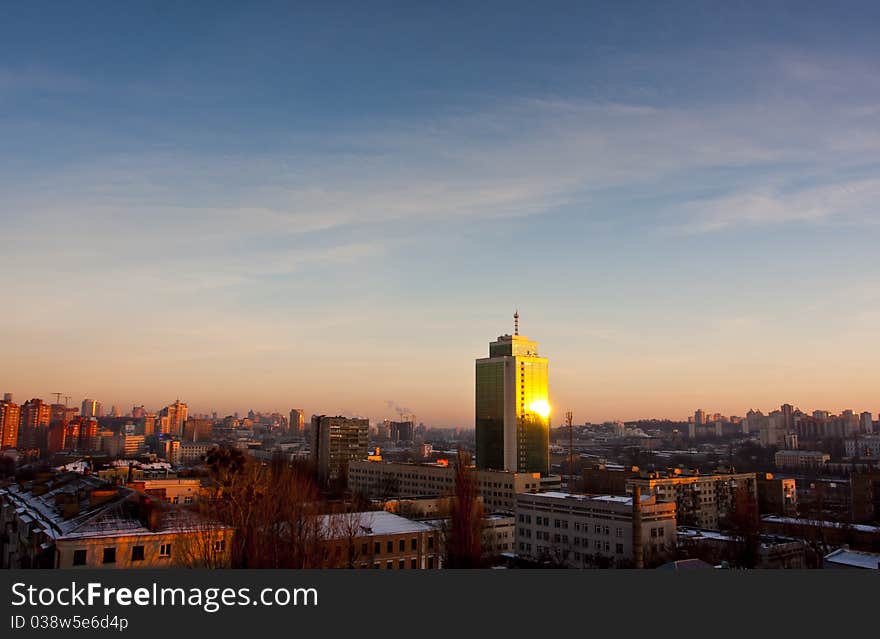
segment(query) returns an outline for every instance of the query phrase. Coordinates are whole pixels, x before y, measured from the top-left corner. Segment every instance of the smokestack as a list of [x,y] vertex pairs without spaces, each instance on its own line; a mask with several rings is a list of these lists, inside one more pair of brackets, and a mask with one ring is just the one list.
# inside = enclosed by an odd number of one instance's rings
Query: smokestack
[[641,496],[641,489],[639,485],[634,485],[632,495],[632,540],[634,568],[639,569],[644,569],[644,552],[642,538]]

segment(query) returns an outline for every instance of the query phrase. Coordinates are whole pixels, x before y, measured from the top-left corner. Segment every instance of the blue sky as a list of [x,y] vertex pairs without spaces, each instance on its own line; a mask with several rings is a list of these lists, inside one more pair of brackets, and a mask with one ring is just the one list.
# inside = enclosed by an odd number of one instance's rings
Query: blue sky
[[12,305],[0,320],[5,349],[2,385],[21,399],[60,390],[113,403],[161,406],[180,395],[196,410],[288,409],[392,417],[388,402],[408,407],[430,424],[472,425],[473,363],[520,309],[523,329],[551,360],[551,404],[575,411],[576,421],[652,416],[680,418],[698,407],[735,414],[788,401],[809,408],[877,410],[880,216],[880,56],[875,3],[753,3],[501,3],[422,5],[411,3],[141,3],[33,3],[4,5],[0,31],[0,220],[5,230],[0,264]]

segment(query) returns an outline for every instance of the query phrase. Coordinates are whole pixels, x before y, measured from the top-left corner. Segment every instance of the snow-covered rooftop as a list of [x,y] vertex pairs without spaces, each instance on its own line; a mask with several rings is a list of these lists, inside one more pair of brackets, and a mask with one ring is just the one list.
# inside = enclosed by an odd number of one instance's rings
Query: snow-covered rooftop
[[836,565],[840,567],[845,567],[867,569],[880,570],[880,553],[874,553],[862,551],[858,551],[842,548],[832,552],[824,557],[824,562],[828,564]]
[[322,515],[322,526],[332,537],[334,528],[355,522],[359,527],[359,536],[377,536],[428,532],[434,530],[431,526],[423,522],[410,520],[386,511],[367,511],[338,515]]

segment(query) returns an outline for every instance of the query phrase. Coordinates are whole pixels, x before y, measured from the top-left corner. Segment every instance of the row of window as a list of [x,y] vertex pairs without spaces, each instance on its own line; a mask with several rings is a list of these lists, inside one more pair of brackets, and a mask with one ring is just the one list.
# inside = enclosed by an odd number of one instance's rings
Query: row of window
[[[102,564],[114,564],[117,560],[117,547],[106,547],[102,549]],[[76,566],[86,565],[88,558],[88,549],[79,549],[74,551],[73,558],[73,565]],[[145,547],[142,545],[136,545],[131,547],[131,552],[130,561],[134,562],[143,561],[145,558]],[[162,543],[159,549],[159,558],[170,558],[172,547],[171,543]],[[225,551],[225,540],[214,541],[212,547],[214,552],[221,552]]]
[[[394,553],[394,540],[388,540],[385,544],[386,553]],[[398,552],[406,552],[406,544],[405,538],[398,540]],[[376,541],[374,544],[374,554],[378,555],[382,554],[382,542]],[[418,549],[418,538],[414,537],[410,541],[410,550],[415,551]],[[434,536],[427,536],[427,545],[429,549],[434,549]],[[365,556],[368,552],[368,543],[363,543],[361,547],[361,553]]]
[[[605,541],[596,540],[594,544],[594,549],[599,552],[611,553],[611,546],[609,542]],[[536,554],[539,556],[545,553],[550,553],[554,549],[549,546],[536,545]],[[519,542],[519,549],[521,552],[532,553],[532,544],[524,542]],[[624,545],[619,543],[615,545],[615,554],[620,555],[624,554]],[[585,550],[590,547],[585,538],[583,544],[579,544],[580,538],[575,538],[575,546],[582,546]],[[580,559],[580,553],[576,551],[574,554],[576,559]],[[567,551],[564,551],[567,557]]]
[[[417,558],[411,558],[409,561],[409,569],[418,569],[419,567]],[[397,569],[407,569],[407,559],[400,559],[397,563]],[[426,567],[428,569],[433,569],[435,564],[434,557],[428,557]],[[395,568],[395,561],[387,561],[385,564],[385,569],[390,570]],[[373,563],[373,569],[382,569],[382,563],[377,561]],[[365,569],[369,567],[367,563],[362,563],[360,567]]]

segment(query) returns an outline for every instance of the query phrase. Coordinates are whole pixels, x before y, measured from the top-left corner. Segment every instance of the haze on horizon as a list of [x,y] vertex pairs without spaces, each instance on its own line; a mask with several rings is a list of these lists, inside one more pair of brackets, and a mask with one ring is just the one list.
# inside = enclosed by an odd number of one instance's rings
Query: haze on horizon
[[549,359],[553,422],[572,409],[576,422],[657,417],[683,419],[697,408],[738,415],[788,402],[807,410],[880,410],[877,366],[880,356],[880,74],[879,4],[785,2],[732,7],[725,3],[584,3],[405,6],[389,3],[292,6],[288,3],[187,5],[51,4],[36,2],[6,7],[0,29],[0,262],[7,306],[0,319],[3,347],[0,390],[14,392],[18,401],[59,391],[129,410],[134,403],[157,409],[179,397],[195,412],[291,409],[394,418],[399,404],[428,424],[473,426],[474,359],[485,356],[489,341],[512,330],[512,312],[519,308],[522,329]]

